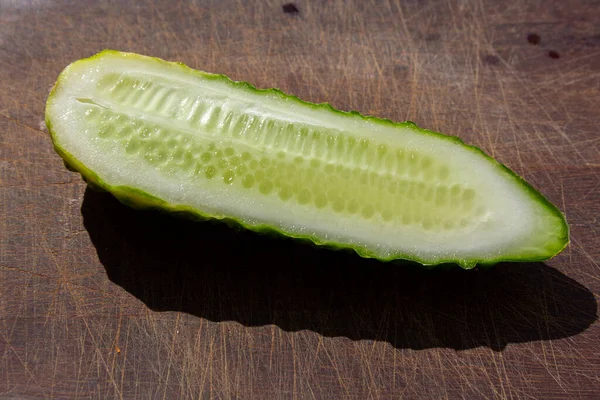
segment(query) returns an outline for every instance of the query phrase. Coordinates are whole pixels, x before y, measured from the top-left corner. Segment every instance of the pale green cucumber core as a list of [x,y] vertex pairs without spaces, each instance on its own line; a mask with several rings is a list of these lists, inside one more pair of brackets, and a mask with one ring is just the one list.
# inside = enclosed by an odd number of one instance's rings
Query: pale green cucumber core
[[[448,166],[427,155],[421,155],[402,146],[391,146],[364,138],[357,138],[348,133],[244,112],[237,107],[228,105],[225,98],[193,95],[192,91],[154,82],[151,77],[108,74],[97,85],[100,100],[76,99],[88,105],[84,112],[89,125],[102,127],[95,134],[107,142],[98,144],[108,149],[116,144],[122,146],[128,156],[149,164],[168,175],[183,173],[190,177],[190,184],[205,185],[212,178],[222,185],[233,185],[238,190],[258,191],[263,195],[277,196],[282,202],[314,205],[317,209],[329,209],[348,218],[378,219],[383,224],[415,225],[425,229],[462,229],[474,224],[486,213],[485,205],[477,203],[475,190],[468,185],[452,182]],[[159,116],[147,122],[145,115]],[[172,129],[174,121],[181,125],[180,129]]]
[[482,153],[451,138],[424,131],[411,124],[397,124],[334,111],[324,106],[309,105],[277,92],[263,92],[214,75],[193,71],[183,66],[131,54],[106,52],[68,67],[48,104],[47,114],[56,145],[97,175],[108,187],[123,186],[142,191],[170,203],[172,208],[187,207],[209,216],[233,218],[250,227],[268,226],[293,236],[308,237],[319,243],[336,243],[382,259],[401,257],[428,263],[455,261],[465,266],[503,259],[543,259],[564,244],[565,226],[561,215],[514,175]]

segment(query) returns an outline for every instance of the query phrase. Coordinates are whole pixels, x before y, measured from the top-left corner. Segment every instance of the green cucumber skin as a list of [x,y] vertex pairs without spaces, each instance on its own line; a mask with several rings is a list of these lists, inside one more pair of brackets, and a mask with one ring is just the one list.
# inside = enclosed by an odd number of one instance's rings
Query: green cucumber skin
[[[259,89],[247,82],[234,81],[225,75],[209,73],[191,68],[181,62],[171,62],[155,57],[144,56],[112,50],[104,50],[90,57],[73,62],[61,72],[47,99],[45,117],[45,122],[50,134],[55,151],[61,156],[67,168],[80,174],[91,188],[109,192],[124,205],[137,209],[153,209],[198,220],[216,219],[260,233],[274,234],[304,240],[319,246],[325,246],[332,249],[347,249],[355,251],[360,257],[373,258],[383,262],[398,260],[412,261],[427,267],[451,264],[455,264],[465,269],[471,269],[477,266],[492,266],[501,262],[536,262],[548,260],[560,253],[568,246],[570,239],[569,227],[564,214],[553,204],[515,172],[488,155],[478,147],[466,144],[460,138],[420,128],[413,122],[407,121],[399,123],[390,120],[364,115],[356,111],[344,111],[336,109],[329,103],[311,103],[287,94],[276,88]],[[422,134],[434,136],[438,139],[452,141],[482,156],[489,162],[502,169],[536,202],[544,207],[548,212],[562,220],[561,228],[553,249],[547,256],[538,256],[527,254],[511,257],[502,257],[478,260],[458,259],[444,259],[433,263],[401,253],[397,253],[386,258],[382,258],[366,248],[335,242],[325,241],[317,236],[301,235],[277,229],[267,224],[251,225],[229,216],[223,215],[208,214],[189,206],[171,204],[142,190],[126,186],[113,186],[108,184],[61,146],[54,131],[48,109],[70,69],[76,64],[92,61],[110,53],[133,58],[137,58],[175,65],[186,72],[196,74],[206,78],[226,81],[237,88],[260,94],[274,94],[289,101],[293,101],[312,108],[324,108],[331,112],[346,115],[356,115],[377,124],[408,128]]]

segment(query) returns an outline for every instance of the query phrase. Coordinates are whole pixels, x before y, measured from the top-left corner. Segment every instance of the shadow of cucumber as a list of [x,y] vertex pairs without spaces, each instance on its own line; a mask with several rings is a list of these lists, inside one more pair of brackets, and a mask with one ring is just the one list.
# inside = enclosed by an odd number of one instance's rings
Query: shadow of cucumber
[[556,270],[542,263],[501,264],[488,269],[465,271],[458,268],[427,269],[406,263],[385,263],[361,258],[350,252],[324,249],[283,238],[275,238],[229,227],[221,223],[187,221],[152,211],[136,211],[121,204],[109,193],[98,193],[87,189],[82,207],[85,226],[111,281],[119,285],[153,309],[159,311],[180,311],[213,321],[236,321],[247,326],[275,325],[286,331],[310,330],[329,337],[342,336],[355,340],[387,341],[397,348],[422,349],[436,347],[463,349],[485,346],[501,351],[507,344],[568,337],[582,332],[596,320],[597,303],[592,293],[585,287]]

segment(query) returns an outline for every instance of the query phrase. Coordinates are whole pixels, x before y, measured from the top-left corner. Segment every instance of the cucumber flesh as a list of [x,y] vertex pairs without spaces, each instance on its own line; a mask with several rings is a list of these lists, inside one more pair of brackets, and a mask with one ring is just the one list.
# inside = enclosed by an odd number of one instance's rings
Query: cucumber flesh
[[171,211],[186,211],[202,217],[233,219],[251,230],[274,230],[289,237],[306,238],[318,244],[354,249],[359,255],[384,260],[407,259],[430,265],[451,262],[467,268],[504,261],[543,261],[559,253],[569,243],[568,227],[562,213],[522,179],[475,147],[465,145],[460,139],[418,128],[413,122],[398,123],[335,110],[328,104],[309,104],[275,89],[260,90],[244,82],[233,82],[227,77],[190,69],[184,65],[135,54],[106,50],[92,57],[71,63],[61,74],[47,102],[46,119],[56,151],[89,182],[111,192],[129,205],[155,207]]

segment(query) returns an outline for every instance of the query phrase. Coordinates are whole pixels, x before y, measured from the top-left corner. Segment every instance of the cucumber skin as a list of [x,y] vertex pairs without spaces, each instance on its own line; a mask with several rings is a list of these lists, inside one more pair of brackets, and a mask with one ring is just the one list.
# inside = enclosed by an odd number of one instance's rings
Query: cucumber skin
[[[277,88],[259,89],[247,82],[232,80],[224,74],[215,74],[193,69],[180,62],[170,62],[160,58],[111,50],[104,50],[92,56],[72,62],[59,75],[47,99],[45,114],[45,122],[50,134],[55,151],[60,155],[69,170],[79,173],[91,189],[109,192],[124,205],[140,210],[151,209],[181,216],[188,219],[205,221],[213,219],[220,220],[230,225],[265,234],[272,234],[302,240],[318,246],[323,246],[336,250],[352,250],[364,258],[373,258],[383,262],[402,260],[415,262],[425,267],[431,267],[454,264],[466,269],[471,269],[477,266],[488,267],[501,262],[537,262],[549,260],[564,250],[570,242],[569,228],[564,214],[554,205],[520,176],[503,164],[488,155],[478,147],[466,144],[461,138],[419,128],[414,122],[408,121],[399,123],[386,119],[363,115],[357,111],[344,111],[336,109],[329,103],[313,103],[302,100],[295,96],[286,94]],[[237,88],[256,93],[269,93],[314,108],[324,108],[331,112],[347,115],[354,115],[379,124],[405,127],[425,135],[432,135],[439,139],[452,141],[482,156],[488,161],[504,171],[536,202],[562,221],[561,229],[552,252],[545,257],[525,254],[513,257],[502,257],[480,260],[456,259],[444,259],[433,263],[401,253],[395,254],[387,258],[382,258],[367,248],[323,240],[317,236],[309,235],[301,235],[281,230],[267,224],[251,225],[230,216],[209,214],[188,206],[171,204],[153,195],[134,187],[109,185],[61,146],[54,131],[49,113],[49,107],[53,101],[56,93],[60,90],[62,81],[67,77],[69,70],[82,63],[91,62],[107,54],[111,54],[176,66],[188,74],[193,73],[209,79],[224,80]]]

